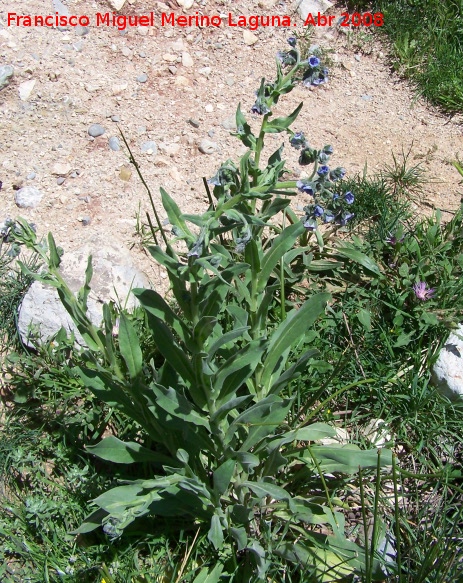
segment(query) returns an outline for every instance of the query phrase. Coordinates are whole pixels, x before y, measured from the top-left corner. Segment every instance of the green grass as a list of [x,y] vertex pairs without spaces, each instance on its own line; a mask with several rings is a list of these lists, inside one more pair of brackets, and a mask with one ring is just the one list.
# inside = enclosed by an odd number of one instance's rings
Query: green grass
[[397,71],[410,79],[416,85],[418,92],[432,103],[451,113],[461,112],[463,108],[463,71],[461,64],[463,57],[463,2],[459,0],[448,0],[443,2],[439,0],[380,0],[374,3],[376,8],[384,13],[384,30],[390,38],[392,46],[393,56],[392,64]]

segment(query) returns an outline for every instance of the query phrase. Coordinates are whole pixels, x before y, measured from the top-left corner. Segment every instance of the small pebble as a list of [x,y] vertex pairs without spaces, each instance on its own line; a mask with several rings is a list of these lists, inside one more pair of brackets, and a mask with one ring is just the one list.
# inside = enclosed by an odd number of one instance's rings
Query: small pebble
[[212,129],[208,131],[208,136],[212,138],[214,137],[215,133],[216,132]]
[[58,185],[62,185],[65,181],[65,178],[63,177],[59,177],[56,182]]
[[197,121],[191,118],[189,120],[188,118],[188,123],[195,128],[199,128],[200,123]]
[[83,217],[82,216],[82,221],[81,221],[83,226],[88,226],[91,222],[91,217],[87,216]]
[[141,150],[143,153],[152,154],[156,154],[157,152],[157,146],[155,142],[153,141],[145,141],[141,146]]
[[72,178],[76,178],[78,177],[78,173],[75,171],[71,173],[70,176]]
[[111,137],[108,142],[110,149],[114,151],[118,151],[121,149],[119,139],[116,137]]
[[212,113],[214,109],[213,105],[211,104],[207,104],[205,107],[205,111],[208,113]]
[[92,124],[88,129],[88,134],[92,137],[97,137],[102,135],[105,133],[105,129],[99,124]]
[[176,67],[172,65],[168,67],[169,72],[173,75],[175,75],[177,72],[177,67]]
[[361,99],[363,99],[365,101],[370,101],[374,98],[370,95],[366,94],[362,95],[361,94]]
[[111,116],[111,121],[118,123],[120,122],[120,117],[116,115],[112,115],[114,116]]
[[136,80],[140,83],[144,83],[148,80],[148,76],[146,74],[142,74],[138,76]]
[[29,180],[32,180],[36,178],[36,173],[34,172],[32,172],[30,173],[25,177]]

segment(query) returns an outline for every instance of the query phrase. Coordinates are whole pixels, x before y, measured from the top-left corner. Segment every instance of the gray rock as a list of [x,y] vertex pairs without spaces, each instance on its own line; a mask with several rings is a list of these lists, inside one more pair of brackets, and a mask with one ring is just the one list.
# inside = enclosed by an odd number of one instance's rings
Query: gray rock
[[157,151],[157,146],[155,142],[151,140],[144,142],[141,146],[141,150],[144,154],[145,153],[149,152],[155,155],[156,155]]
[[20,208],[36,208],[41,201],[43,197],[43,193],[39,189],[34,186],[25,186],[18,190],[15,194],[15,201],[16,205]]
[[447,396],[450,400],[457,400],[463,397],[463,326],[461,323],[455,332],[451,333],[446,343],[443,347],[435,364],[432,371],[431,381],[443,395]]
[[26,177],[26,179],[31,180],[35,179],[36,177],[36,173],[34,172],[29,173]]
[[105,133],[105,129],[99,124],[92,124],[88,129],[88,134],[93,137],[97,137],[102,135]]
[[111,121],[118,123],[121,121],[119,116],[115,115],[114,115],[112,116],[111,117]]
[[361,94],[361,99],[363,99],[365,101],[370,101],[374,98],[370,95],[366,94],[362,95]]
[[[70,15],[68,8],[59,0],[52,0],[54,11],[59,13],[59,15],[69,17]],[[57,26],[58,30],[63,31],[68,29],[68,27]]]
[[199,128],[200,124],[199,122],[191,118],[188,121],[189,124],[195,128]]
[[109,140],[109,145],[110,149],[114,151],[118,151],[121,149],[119,139],[116,137],[111,137]]
[[86,36],[90,31],[91,30],[87,27],[78,26],[75,30],[76,35],[81,36]]
[[87,226],[90,225],[91,221],[91,217],[87,216],[86,216],[82,218],[82,222],[81,220],[83,226]]
[[212,154],[217,148],[218,147],[216,143],[206,139],[204,139],[200,142],[199,147],[199,151],[204,154]]
[[63,177],[59,177],[56,182],[57,182],[58,185],[62,185],[65,181],[65,178]]
[[[91,284],[91,290],[88,300],[88,315],[95,326],[102,322],[102,302],[115,301],[127,306],[129,310],[137,306],[137,300],[130,293],[131,289],[137,287],[149,287],[149,283],[145,275],[133,266],[130,254],[127,250],[115,244],[108,245],[106,241],[100,236],[94,238],[78,250],[64,254],[60,268],[61,274],[71,289],[75,294],[82,287],[85,277],[85,271],[89,254],[93,255],[93,278]],[[43,341],[55,334],[63,327],[68,331],[74,330],[78,344],[85,345],[84,341],[58,297],[56,289],[35,281],[24,298],[19,311],[18,328],[23,342],[29,346],[34,347],[34,339],[28,336],[29,325],[39,328],[38,341]]]
[[146,83],[148,79],[148,77],[147,75],[143,73],[144,74],[139,75],[136,80],[140,83]]
[[78,42],[73,44],[73,47],[76,52],[82,52],[83,47],[84,45],[83,41],[78,41]]
[[225,129],[229,131],[235,131],[236,129],[236,116],[233,114],[221,122],[221,126]]
[[10,79],[12,78],[14,74],[14,70],[13,66],[9,65],[5,65],[0,67],[0,90],[1,90],[8,86]]

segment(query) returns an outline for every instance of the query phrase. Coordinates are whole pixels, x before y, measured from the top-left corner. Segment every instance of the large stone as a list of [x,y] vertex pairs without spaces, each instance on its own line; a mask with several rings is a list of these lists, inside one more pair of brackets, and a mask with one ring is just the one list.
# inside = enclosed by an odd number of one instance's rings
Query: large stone
[[457,400],[463,397],[463,326],[461,323],[455,332],[451,333],[446,343],[443,347],[433,368],[431,380],[440,392],[452,400]]
[[36,208],[42,200],[43,194],[39,189],[34,186],[25,186],[16,191],[15,196],[15,201],[16,205],[20,208]]
[[303,20],[305,21],[310,13],[316,18],[318,13],[322,14],[332,6],[333,6],[332,2],[325,0],[296,0],[297,10]]
[[[60,272],[71,290],[75,293],[81,288],[84,282],[88,256],[92,254],[93,277],[90,284],[91,290],[88,300],[88,315],[95,325],[101,325],[103,314],[103,304],[111,301],[118,302],[130,310],[138,304],[130,290],[137,287],[149,288],[149,283],[145,275],[133,266],[129,252],[116,245],[109,244],[98,236],[78,250],[63,254]],[[62,326],[68,331],[74,330],[78,344],[85,345],[84,341],[61,302],[56,289],[36,281],[32,285],[25,296],[19,310],[18,329],[24,343],[30,346],[34,346],[34,335],[29,336],[30,325],[38,330],[38,339],[42,342],[59,331]]]

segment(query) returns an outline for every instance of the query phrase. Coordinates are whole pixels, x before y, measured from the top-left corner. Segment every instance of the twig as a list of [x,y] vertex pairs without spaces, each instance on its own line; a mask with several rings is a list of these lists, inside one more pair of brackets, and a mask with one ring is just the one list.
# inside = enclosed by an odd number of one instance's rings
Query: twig
[[364,371],[356,348],[353,339],[346,315],[343,311],[343,317],[345,322],[346,328],[348,332],[351,344],[355,354],[357,363],[358,364],[364,379],[366,378],[365,372]]

